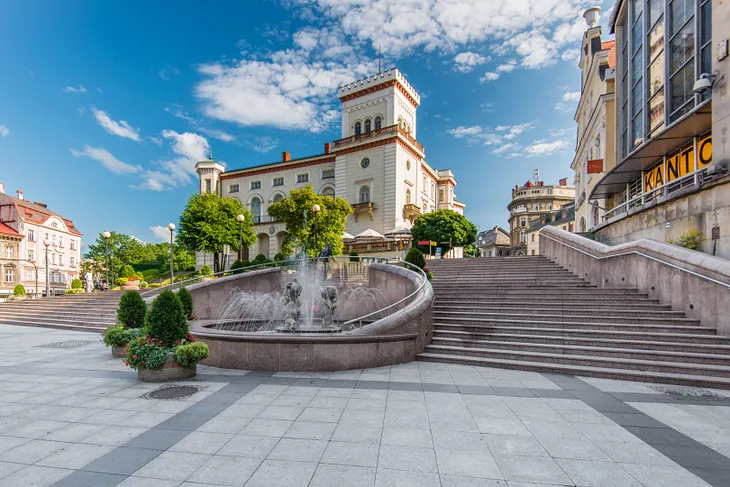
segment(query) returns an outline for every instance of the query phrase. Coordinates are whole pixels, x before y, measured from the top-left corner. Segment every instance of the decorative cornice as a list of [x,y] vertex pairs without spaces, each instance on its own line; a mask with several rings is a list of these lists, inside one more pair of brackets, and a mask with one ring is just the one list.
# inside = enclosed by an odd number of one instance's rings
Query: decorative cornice
[[283,163],[277,164],[264,168],[248,170],[240,170],[222,175],[221,180],[235,179],[237,178],[253,176],[275,172],[306,167],[328,163],[335,161],[335,155],[333,154],[326,157],[293,164]]
[[341,98],[341,103],[354,99],[391,87],[395,86],[416,109],[419,105],[419,103],[397,79],[394,79],[381,83],[347,95]]
[[397,136],[391,137],[375,141],[364,144],[346,148],[336,150],[335,154],[338,156],[358,152],[385,145],[387,145],[399,140]]

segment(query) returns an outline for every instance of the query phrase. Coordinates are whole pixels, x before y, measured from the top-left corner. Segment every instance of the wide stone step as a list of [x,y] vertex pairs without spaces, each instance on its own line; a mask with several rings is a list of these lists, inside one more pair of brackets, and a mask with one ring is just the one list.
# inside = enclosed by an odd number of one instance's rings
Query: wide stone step
[[521,297],[534,296],[540,296],[545,298],[558,297],[565,297],[568,299],[574,299],[580,296],[594,296],[600,298],[628,296],[646,298],[648,295],[620,289],[574,288],[568,292],[564,289],[536,288],[506,288],[502,287],[485,290],[472,290],[457,288],[456,287],[450,288],[446,287],[438,290],[436,297],[439,298],[460,297],[469,299],[473,298],[488,298],[503,295],[516,295]]
[[470,340],[479,341],[487,341],[494,344],[502,342],[526,344],[526,346],[547,344],[589,347],[630,348],[634,349],[682,352],[705,354],[730,355],[730,337],[706,336],[712,339],[713,344],[695,343],[689,343],[685,341],[686,335],[675,336],[677,341],[657,341],[633,339],[629,336],[625,339],[618,338],[572,337],[548,335],[531,335],[515,333],[479,333],[455,330],[444,330],[440,328],[433,331],[433,339],[453,339],[466,341]]
[[730,368],[730,354],[718,354],[648,350],[612,347],[598,347],[557,344],[549,344],[463,339],[435,337],[432,345],[439,346],[460,347],[466,349],[483,349],[510,350],[524,352],[535,352],[570,355],[602,356],[607,357],[687,363],[720,365]]
[[504,289],[505,290],[523,290],[532,291],[555,290],[563,290],[566,292],[571,292],[568,290],[585,288],[592,289],[596,289],[596,286],[590,284],[582,281],[573,283],[555,282],[533,282],[517,283],[513,281],[506,281],[502,283],[494,282],[475,283],[471,284],[451,285],[447,283],[439,283],[433,284],[434,291],[437,292],[443,290],[477,291],[487,291]]
[[572,312],[561,313],[547,312],[537,314],[512,312],[483,312],[474,310],[466,311],[457,311],[435,310],[432,316],[439,321],[450,321],[484,323],[489,323],[509,321],[530,321],[540,323],[546,322],[557,323],[572,323],[588,325],[595,324],[612,324],[672,326],[699,326],[699,320],[684,318],[682,313],[672,312],[661,312],[643,313],[654,316],[642,316],[642,313],[630,314],[616,313],[601,314],[596,312],[592,314],[580,314]]
[[56,317],[60,317],[93,318],[104,318],[115,319],[116,315],[115,309],[113,310],[102,312],[98,310],[95,313],[93,310],[85,311],[67,309],[65,310],[45,310],[41,311],[11,310],[2,309],[0,312],[0,317],[26,316],[33,317],[37,316]]
[[[636,300],[627,302],[626,300],[606,300],[599,302],[584,299],[579,301],[565,302],[540,302],[536,313],[553,310],[592,313],[598,311],[609,311],[614,312],[618,306],[624,307],[621,312],[643,311],[641,312],[664,311],[678,313],[683,316],[682,312],[672,310],[670,306],[647,301]],[[532,310],[536,310],[534,301],[513,303],[502,300],[478,301],[467,301],[445,300],[435,299],[434,304],[434,309],[453,310],[471,309],[476,311],[509,312],[528,312]]]
[[37,327],[45,328],[69,330],[76,331],[97,332],[101,333],[109,327],[114,325],[103,324],[73,323],[55,323],[43,322],[31,319],[23,320],[6,320],[0,319],[0,324]]
[[15,323],[21,321],[32,321],[40,323],[79,324],[98,326],[113,326],[116,322],[116,317],[75,317],[71,316],[61,317],[49,315],[6,316],[0,314],[0,323],[7,323],[11,322]]
[[427,345],[426,353],[437,353],[463,355],[510,360],[523,360],[533,362],[542,362],[583,366],[662,372],[709,376],[730,377],[730,367],[707,364],[696,364],[647,360],[607,357],[588,355],[568,355],[560,353],[548,353],[529,351],[505,350],[482,348],[468,348],[449,346]]
[[688,327],[684,329],[677,327],[671,327],[671,331],[667,331],[639,325],[629,326],[610,325],[590,328],[559,324],[554,324],[550,326],[533,326],[521,324],[506,324],[486,326],[485,325],[451,324],[436,323],[435,330],[448,331],[452,330],[476,333],[509,333],[525,335],[541,335],[571,338],[578,337],[591,338],[669,341],[675,342],[681,340],[690,343],[717,343],[714,330],[701,327]]
[[552,373],[623,380],[681,385],[711,388],[730,389],[730,378],[713,376],[669,373],[660,371],[653,371],[631,370],[616,368],[559,364],[521,360],[510,360],[481,357],[472,357],[455,354],[423,353],[416,356],[419,361],[459,364],[491,367],[547,373]]
[[[539,305],[543,307],[550,306],[563,307],[580,306],[586,304],[598,307],[610,307],[615,310],[616,305],[622,305],[641,306],[642,308],[655,307],[650,309],[672,309],[669,305],[660,304],[658,300],[645,298],[621,296],[609,298],[597,296],[586,297],[582,296],[562,296],[549,301],[541,301]],[[470,298],[454,297],[443,297],[441,294],[435,298],[435,303],[441,305],[450,305],[466,307],[474,306],[497,305],[520,307],[525,306],[535,306],[535,300],[525,300],[517,298],[513,299],[498,299],[487,297]]]

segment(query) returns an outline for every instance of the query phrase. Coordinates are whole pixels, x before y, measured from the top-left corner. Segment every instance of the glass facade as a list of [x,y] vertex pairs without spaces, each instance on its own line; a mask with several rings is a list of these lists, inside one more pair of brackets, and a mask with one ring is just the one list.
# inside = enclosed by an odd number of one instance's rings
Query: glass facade
[[694,95],[692,87],[701,74],[711,72],[711,0],[628,0],[625,15],[617,24],[619,65],[620,115],[620,146],[621,158],[625,157],[645,141],[689,112],[711,94]]

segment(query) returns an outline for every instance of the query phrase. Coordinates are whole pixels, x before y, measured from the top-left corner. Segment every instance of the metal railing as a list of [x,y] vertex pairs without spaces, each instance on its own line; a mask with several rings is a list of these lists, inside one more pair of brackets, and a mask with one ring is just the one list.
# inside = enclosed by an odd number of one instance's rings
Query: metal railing
[[[393,303],[388,304],[376,310],[363,313],[354,318],[342,322],[343,329],[350,329],[359,327],[385,317],[407,306],[421,294],[427,281],[426,273],[421,269],[407,262],[396,259],[373,257],[361,257],[340,256],[327,258],[292,259],[255,265],[240,269],[222,271],[206,276],[197,276],[156,288],[144,290],[140,295],[144,298],[151,297],[167,289],[176,289],[208,280],[272,268],[281,267],[290,272],[300,268],[302,264],[315,264],[319,262],[325,262],[329,264],[331,277],[326,279],[326,284],[336,283],[361,286],[367,283],[368,275],[368,268],[371,263],[379,263],[403,267],[415,273],[418,277],[418,284],[415,290]],[[282,288],[291,280],[292,276],[282,276]]]

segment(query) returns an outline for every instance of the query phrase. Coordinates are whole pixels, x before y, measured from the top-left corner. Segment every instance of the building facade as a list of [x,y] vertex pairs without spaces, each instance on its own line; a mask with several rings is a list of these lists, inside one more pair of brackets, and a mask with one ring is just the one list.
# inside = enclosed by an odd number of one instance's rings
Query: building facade
[[[269,205],[287,196],[291,190],[311,185],[318,194],[345,198],[355,210],[346,223],[347,232],[355,236],[369,228],[383,234],[399,227],[409,228],[418,215],[440,209],[450,209],[462,213],[465,205],[455,198],[456,178],[450,170],[436,170],[426,162],[424,146],[417,141],[417,111],[421,97],[396,68],[340,87],[338,93],[342,109],[341,139],[325,144],[321,154],[293,159],[287,151],[279,161],[259,166],[227,171],[220,163],[210,160],[199,162],[196,166],[200,179],[200,192],[217,192],[221,195],[235,197],[251,209],[258,239],[248,254],[264,254],[271,259],[280,249],[287,228],[266,213]],[[357,242],[353,251],[394,256],[397,252],[397,241],[386,240]]]
[[581,95],[575,115],[577,127],[576,150],[571,166],[575,174],[574,181],[576,192],[576,228],[578,232],[587,232],[598,226],[605,212],[605,199],[592,200],[588,198],[596,184],[606,172],[615,166],[615,40],[602,40],[601,27],[595,25],[599,9],[595,7],[595,16],[587,14],[588,28],[583,37],[579,65],[581,73]]
[[539,231],[546,226],[553,226],[569,232],[574,232],[576,221],[576,206],[575,202],[571,202],[552,212],[532,221],[527,232],[527,255],[540,255],[539,238]]
[[[69,288],[73,279],[80,277],[80,243],[82,235],[76,228],[72,221],[50,210],[45,203],[26,201],[22,191],[18,190],[15,197],[5,194],[4,186],[0,183],[0,224],[11,229],[22,237],[17,244],[17,254],[12,257],[14,282],[23,284],[28,295],[41,295],[45,292],[46,274],[46,251],[48,255],[48,275],[49,287],[52,294],[62,294]],[[7,277],[9,251],[6,246],[3,251],[6,258],[4,279]],[[48,243],[48,247],[44,246],[44,241]]]
[[575,187],[568,185],[567,178],[562,178],[557,185],[544,185],[543,181],[528,181],[522,186],[516,186],[512,191],[512,199],[507,208],[509,212],[511,255],[527,255],[527,232],[532,221],[536,220],[568,203],[575,202]]
[[510,234],[505,230],[500,227],[495,225],[492,229],[482,232],[477,235],[476,245],[479,250],[479,257],[492,257],[505,256],[509,255],[511,244]]
[[20,234],[4,223],[0,223],[0,300],[4,300],[13,293],[15,286],[20,283],[21,272],[19,263],[17,257],[20,253],[20,246],[24,236]]
[[[730,179],[727,168],[728,157],[722,140],[729,127],[730,97],[727,90],[729,70],[727,23],[730,19],[730,4],[717,0],[618,0],[608,23],[616,37],[616,163],[594,186],[589,196],[591,200],[605,199],[606,211],[594,232],[599,240],[614,244],[645,237],[669,243],[692,230],[700,234],[700,251],[730,258]],[[713,134],[718,134],[721,149],[717,157],[713,157]]]

